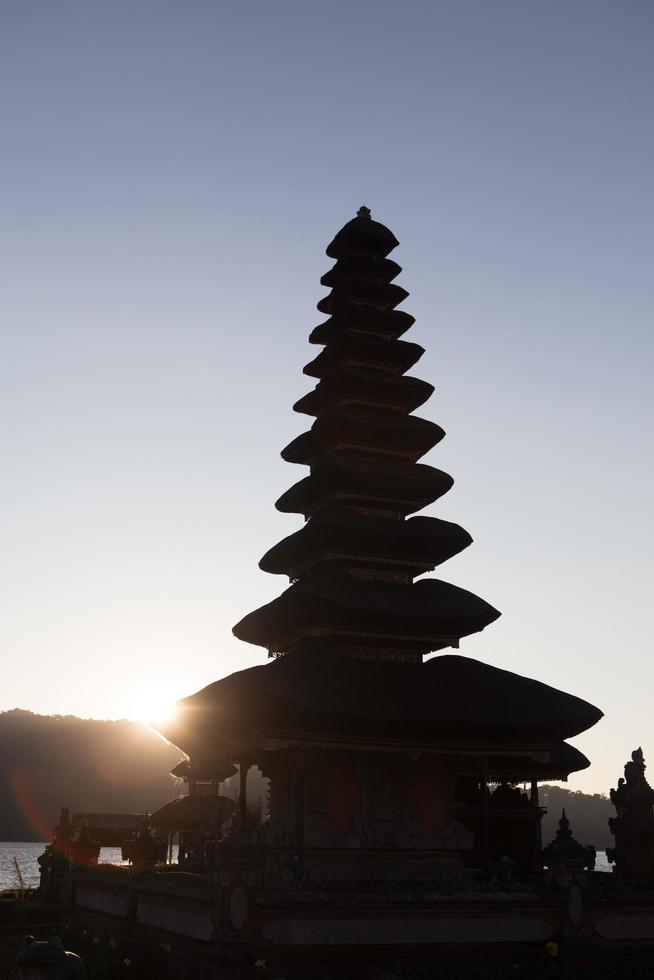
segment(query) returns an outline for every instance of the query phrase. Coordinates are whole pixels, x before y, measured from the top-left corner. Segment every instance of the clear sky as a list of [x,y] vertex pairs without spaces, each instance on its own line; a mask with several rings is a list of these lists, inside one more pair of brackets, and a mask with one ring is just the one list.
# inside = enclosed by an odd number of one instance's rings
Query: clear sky
[[101,717],[141,716],[238,668],[264,662],[265,653],[234,640],[230,627],[247,612],[281,592],[286,581],[257,570],[260,555],[301,521],[273,510],[274,501],[303,471],[279,460],[280,448],[308,426],[290,407],[311,385],[300,369],[315,353],[306,338],[317,322],[326,243],[364,201],[402,242],[395,254],[417,323],[407,338],[428,348],[414,373],[438,386],[421,414],[442,424],[449,436],[427,459],[455,476],[454,490],[427,512],[464,524],[476,542],[439,574],[481,595],[504,612],[498,623],[462,644],[462,653],[544,680],[598,704],[607,718],[575,743],[595,761],[571,786],[601,792],[614,784],[630,751],[640,743],[654,765],[651,647],[653,533],[652,382],[654,127],[654,6],[644,0],[553,2],[442,0],[260,0],[5,0],[0,6],[2,356],[0,366],[1,646],[4,666],[0,707]]

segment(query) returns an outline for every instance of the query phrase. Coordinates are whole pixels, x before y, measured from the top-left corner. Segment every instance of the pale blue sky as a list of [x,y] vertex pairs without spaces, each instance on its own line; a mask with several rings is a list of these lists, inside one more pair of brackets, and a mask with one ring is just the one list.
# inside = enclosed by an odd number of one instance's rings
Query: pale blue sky
[[231,637],[231,625],[282,590],[286,581],[258,571],[259,556],[300,522],[275,512],[273,502],[303,471],[280,461],[279,450],[308,424],[290,405],[312,385],[300,369],[315,353],[307,334],[323,317],[315,310],[328,240],[364,201],[402,242],[395,254],[417,323],[407,338],[428,348],[414,373],[438,386],[422,414],[441,423],[449,435],[427,460],[453,474],[455,488],[428,512],[462,523],[476,539],[472,547],[440,569],[441,577],[474,590],[504,612],[500,622],[462,644],[462,653],[558,685],[599,705],[607,718],[576,743],[595,763],[571,785],[600,792],[614,784],[629,753],[640,742],[654,764],[650,622],[652,603],[652,296],[654,133],[654,9],[649,2],[456,2],[140,0],[0,1],[2,360],[0,367],[2,651],[5,663],[0,708],[132,717],[266,656]]

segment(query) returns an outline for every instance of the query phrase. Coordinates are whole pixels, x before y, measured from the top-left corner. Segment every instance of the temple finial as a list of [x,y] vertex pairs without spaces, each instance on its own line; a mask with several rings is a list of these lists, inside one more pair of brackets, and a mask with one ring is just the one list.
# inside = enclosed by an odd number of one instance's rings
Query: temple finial
[[371,211],[364,203],[357,212],[357,217],[369,219],[371,218]]

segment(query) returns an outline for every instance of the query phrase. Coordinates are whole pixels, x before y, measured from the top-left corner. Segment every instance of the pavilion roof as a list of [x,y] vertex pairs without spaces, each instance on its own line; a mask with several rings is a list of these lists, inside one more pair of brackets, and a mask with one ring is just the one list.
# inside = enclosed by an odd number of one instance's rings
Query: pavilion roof
[[211,780],[217,782],[223,782],[236,774],[237,769],[229,760],[214,759],[203,763],[192,763],[188,760],[183,760],[171,770],[171,774],[186,781],[201,780]]
[[422,663],[403,663],[349,658],[312,641],[306,647],[267,664],[234,673],[179,702],[175,720],[160,729],[167,738],[191,754],[200,754],[219,744],[237,746],[262,744],[270,733],[330,733],[345,742],[349,736],[372,739],[441,740],[455,748],[482,742],[490,747],[507,746],[505,757],[515,755],[515,745],[551,745],[585,730],[602,718],[602,711],[587,702],[535,680],[458,655],[441,655]]
[[566,780],[571,773],[583,770],[590,766],[590,762],[584,754],[564,740],[550,746],[547,760],[528,760],[520,756],[493,756],[489,761],[488,777],[490,781],[508,780],[515,782],[531,779],[539,781]]
[[235,806],[234,801],[227,797],[216,795],[193,794],[189,796],[182,796],[166,804],[151,815],[151,823],[154,828],[170,832],[201,832],[216,822],[222,822],[233,813]]

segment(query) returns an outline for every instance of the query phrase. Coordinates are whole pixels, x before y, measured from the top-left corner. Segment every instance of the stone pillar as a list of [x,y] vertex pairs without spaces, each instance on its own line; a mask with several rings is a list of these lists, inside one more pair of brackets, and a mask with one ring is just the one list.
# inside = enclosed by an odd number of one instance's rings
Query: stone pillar
[[[538,851],[542,850],[542,818],[540,813],[535,823],[535,847]],[[537,780],[533,779],[531,782],[530,793],[530,798],[532,805],[535,809],[539,809],[539,789]]]
[[296,770],[295,791],[295,831],[297,855],[301,863],[304,859],[305,817],[306,813],[305,792],[305,773],[303,764],[300,762]]
[[490,797],[487,782],[487,771],[485,767],[479,771],[480,793],[480,837],[482,866],[487,869],[490,864],[491,856],[490,821]]
[[247,777],[250,764],[242,759],[239,764],[239,783],[240,787],[239,794],[239,819],[242,829],[245,829],[247,816]]

